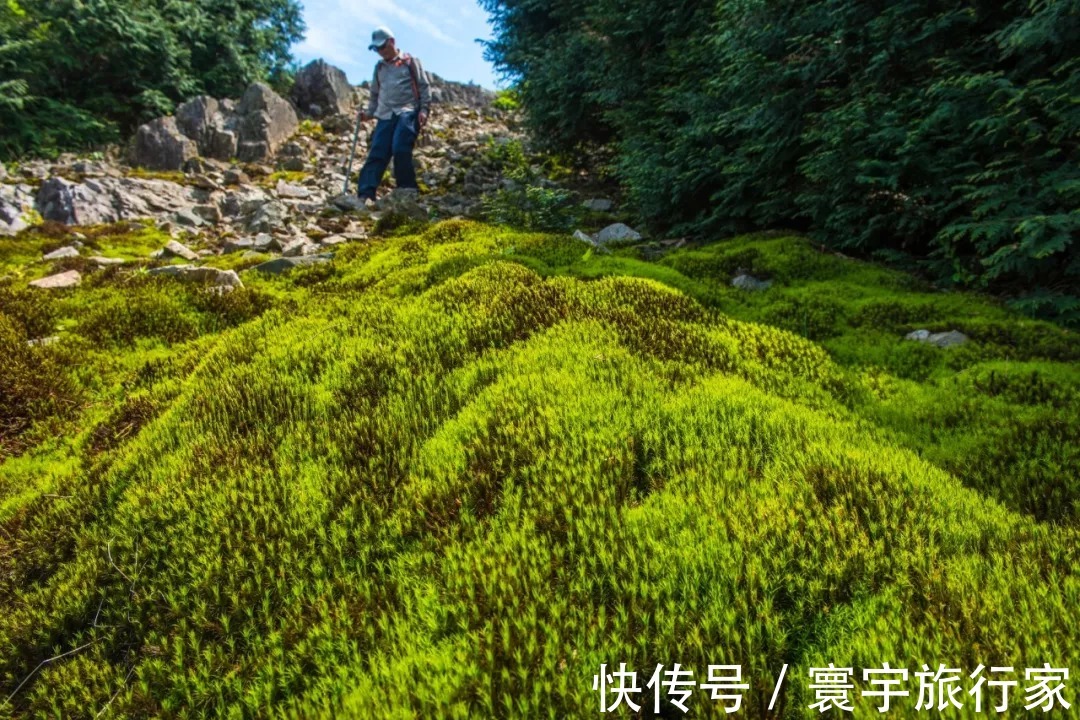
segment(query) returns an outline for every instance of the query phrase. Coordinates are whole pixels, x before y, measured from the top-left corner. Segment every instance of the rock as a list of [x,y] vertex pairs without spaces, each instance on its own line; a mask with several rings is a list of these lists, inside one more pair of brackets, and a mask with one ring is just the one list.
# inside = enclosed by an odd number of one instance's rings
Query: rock
[[263,202],[249,216],[245,226],[248,231],[254,233],[269,233],[276,229],[284,228],[286,224],[287,210],[279,201]]
[[215,205],[198,205],[191,208],[192,212],[203,220],[208,223],[215,224],[221,221],[222,217],[220,209]]
[[736,288],[747,291],[764,291],[772,286],[772,280],[760,280],[747,274],[740,274],[732,280],[731,285]]
[[266,84],[258,82],[250,84],[236,108],[239,115],[239,144],[237,154],[240,159],[247,162],[261,161],[270,158],[277,150],[298,128],[299,122],[295,112],[290,104],[278,95]]
[[250,183],[250,178],[242,171],[234,169],[229,169],[224,172],[223,177],[224,184],[230,186]]
[[312,243],[306,238],[298,238],[288,242],[284,246],[281,254],[285,257],[298,257],[316,254],[318,251],[318,246]]
[[642,235],[623,223],[616,223],[606,227],[597,233],[595,238],[597,243],[601,245],[607,245],[611,243],[626,242],[635,242],[642,239]]
[[323,118],[321,123],[325,132],[335,135],[353,131],[355,127],[355,118],[346,114],[338,114]]
[[590,235],[579,229],[574,232],[573,237],[578,240],[590,244],[588,245],[596,246],[597,244],[594,238]]
[[307,166],[303,159],[299,157],[288,157],[282,163],[282,169],[287,171],[296,172],[301,172],[306,170]]
[[68,258],[79,257],[80,254],[78,249],[70,246],[66,246],[53,251],[44,255],[42,259],[45,261],[51,261],[64,259]]
[[274,237],[265,233],[260,233],[253,239],[253,249],[260,252],[266,252],[276,248],[280,249],[279,245]]
[[188,160],[198,155],[198,145],[180,131],[174,117],[169,116],[156,119],[139,127],[136,133],[130,156],[131,164],[155,170],[180,170]]
[[3,163],[0,163],[0,181],[6,180],[8,176],[6,168]]
[[418,192],[413,189],[396,188],[389,194],[376,201],[377,208],[387,214],[401,215],[412,220],[428,220],[427,211],[418,204]]
[[586,209],[597,212],[608,212],[612,209],[613,205],[611,200],[600,198],[591,199],[585,200],[582,204]]
[[179,106],[176,111],[176,120],[179,130],[186,136],[195,141],[200,155],[221,160],[229,160],[237,155],[238,139],[236,128],[238,122],[231,101],[220,101],[208,96],[199,96]]
[[308,198],[312,195],[312,191],[304,187],[287,183],[279,179],[275,189],[276,194],[281,198],[289,198],[304,199]]
[[81,279],[81,274],[75,270],[72,270],[53,275],[30,282],[29,285],[33,287],[47,289],[58,289],[74,287],[80,283]]
[[218,202],[218,206],[224,216],[233,217],[240,215],[249,216],[270,199],[266,192],[260,188],[246,185],[227,192]]
[[294,268],[319,263],[329,262],[332,257],[328,254],[319,254],[297,257],[283,257],[274,259],[258,265],[252,269],[263,273],[274,274],[280,274],[288,271]]
[[254,248],[254,241],[250,238],[231,238],[225,242],[222,253],[229,254],[236,252],[249,250]]
[[93,256],[88,259],[101,267],[104,267],[116,265],[123,265],[126,261],[122,258],[112,258],[101,256]]
[[205,222],[203,218],[194,212],[194,208],[184,208],[173,213],[172,219],[177,226],[195,228],[202,226]]
[[192,250],[176,240],[170,240],[163,249],[163,256],[172,256],[179,257],[186,260],[192,261],[197,259],[198,255]]
[[344,193],[334,197],[330,202],[337,208],[346,212],[354,211],[366,213],[370,211],[364,202],[357,196],[350,193]]
[[318,242],[324,246],[332,246],[348,242],[348,238],[341,235],[333,235],[323,238]]
[[186,265],[171,265],[150,269],[149,274],[176,278],[183,281],[205,283],[217,287],[229,288],[242,287],[242,283],[235,270],[222,270],[215,268]]
[[80,183],[74,183],[59,177],[53,177],[43,182],[37,193],[36,205],[43,218],[71,225],[112,223],[122,220],[149,217],[190,206],[193,198],[191,189],[169,181],[155,179],[106,177],[85,180]]
[[312,117],[321,117],[333,114],[348,113],[352,107],[352,89],[343,71],[320,59],[312,61],[297,73],[291,93],[292,98],[298,108]]
[[925,329],[921,329],[912,332],[906,335],[906,339],[922,342],[934,345],[940,348],[947,348],[965,344],[969,339],[965,334],[955,330],[945,332],[933,333]]
[[50,336],[32,339],[27,341],[27,345],[32,347],[35,346],[48,346],[60,341],[60,336]]
[[306,151],[302,145],[295,141],[291,141],[284,144],[279,151],[279,155],[286,157],[302,157]]
[[200,174],[195,176],[191,182],[192,185],[201,189],[212,191],[216,191],[221,189],[219,185],[212,179],[202,174]]
[[22,183],[0,183],[0,236],[13,235],[28,227],[29,213],[35,209],[35,200],[38,190],[30,185]]

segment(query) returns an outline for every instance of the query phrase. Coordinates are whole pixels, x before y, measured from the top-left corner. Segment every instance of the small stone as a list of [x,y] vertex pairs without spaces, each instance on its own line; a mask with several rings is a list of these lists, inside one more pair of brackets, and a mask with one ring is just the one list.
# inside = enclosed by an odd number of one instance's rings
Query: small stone
[[195,176],[192,181],[192,185],[199,188],[214,191],[219,190],[221,186],[211,178],[202,174],[200,174]]
[[299,157],[288,157],[282,164],[283,171],[300,172],[307,170],[307,166],[303,159]]
[[250,238],[231,238],[224,243],[223,252],[226,254],[249,250],[254,248],[254,241]]
[[275,190],[279,198],[286,198],[305,199],[311,196],[312,192],[307,188],[300,186],[287,183],[279,179]]
[[163,249],[165,256],[172,255],[190,261],[196,260],[198,256],[195,252],[181,243],[175,240],[170,240]]
[[281,254],[286,257],[296,257],[310,255],[317,253],[318,246],[312,243],[306,238],[298,238],[285,244]]
[[772,280],[760,280],[747,274],[740,274],[732,280],[731,285],[738,289],[748,291],[764,291],[772,286]]
[[104,267],[124,264],[126,261],[122,258],[112,258],[101,256],[93,256],[88,259],[101,267]]
[[603,228],[596,236],[596,242],[602,245],[619,242],[635,242],[642,239],[642,235],[623,223],[616,223]]
[[45,337],[32,339],[27,341],[27,346],[46,346],[54,344],[60,340],[60,336],[49,336]]
[[320,244],[327,246],[331,246],[341,244],[348,242],[348,238],[341,235],[330,235],[332,236],[325,237],[320,240]]
[[81,274],[75,270],[72,270],[53,275],[30,282],[29,285],[33,287],[47,289],[58,289],[74,287],[80,283],[81,279]]
[[235,169],[229,169],[223,172],[223,180],[224,184],[230,186],[250,183],[250,178],[242,171]]
[[78,257],[80,254],[78,249],[70,246],[66,246],[53,251],[43,256],[43,261],[51,261],[69,258]]

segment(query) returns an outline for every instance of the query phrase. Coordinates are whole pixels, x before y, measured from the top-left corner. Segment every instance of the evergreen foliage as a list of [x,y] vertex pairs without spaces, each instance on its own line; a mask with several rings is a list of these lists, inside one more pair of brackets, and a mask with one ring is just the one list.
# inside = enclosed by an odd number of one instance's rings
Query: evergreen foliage
[[729,233],[780,227],[808,230],[820,242],[898,261],[916,261],[939,281],[1006,290],[1020,308],[1075,323],[1080,320],[1080,257],[1076,242],[1080,232],[1080,62],[1074,47],[1080,32],[1080,2],[1011,0],[1003,3],[830,0],[790,3],[756,0],[674,4],[657,0],[482,0],[497,25],[487,53],[518,85],[534,133],[562,150],[609,141],[617,147],[616,171],[639,214],[656,227],[676,232]]
[[140,123],[173,110],[175,104],[200,93],[221,97],[238,97],[250,81],[264,79],[279,83],[290,67],[289,46],[300,37],[304,28],[297,0],[167,0],[106,2],[102,0],[6,0],[0,6],[0,90],[0,159],[32,154],[48,154],[120,140]]

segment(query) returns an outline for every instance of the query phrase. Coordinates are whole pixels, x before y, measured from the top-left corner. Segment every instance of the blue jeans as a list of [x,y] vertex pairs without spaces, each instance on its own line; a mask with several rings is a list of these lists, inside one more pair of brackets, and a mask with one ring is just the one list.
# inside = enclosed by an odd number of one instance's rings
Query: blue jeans
[[358,183],[358,197],[374,199],[383,175],[392,157],[394,161],[394,172],[397,188],[417,188],[417,184],[412,154],[418,132],[416,111],[394,114],[389,120],[378,120],[371,138],[367,159],[360,173]]

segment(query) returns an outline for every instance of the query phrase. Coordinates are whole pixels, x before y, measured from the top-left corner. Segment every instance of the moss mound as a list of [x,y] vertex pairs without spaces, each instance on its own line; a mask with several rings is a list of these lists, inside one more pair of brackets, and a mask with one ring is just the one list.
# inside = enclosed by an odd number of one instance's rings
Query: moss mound
[[[741,664],[750,686],[748,716],[761,717],[782,663],[798,678],[818,665],[914,667],[926,663],[1065,666],[1080,646],[1075,606],[1080,580],[1077,534],[1080,454],[1080,345],[1069,332],[1016,317],[984,298],[930,292],[906,276],[817,252],[797,237],[743,238],[646,262],[632,249],[597,257],[571,239],[452,221],[421,232],[341,249],[329,269],[267,278],[244,272],[247,296],[216,305],[172,283],[105,278],[53,297],[69,381],[88,402],[73,418],[42,412],[60,431],[34,437],[35,445],[0,464],[0,693],[0,715],[249,716],[276,710],[294,717],[584,717],[597,712],[591,682],[601,663],[625,662],[640,671],[679,661],[703,678],[706,664]],[[973,341],[945,351],[902,339],[914,327],[963,330]],[[38,312],[15,300],[0,302],[0,342]],[[784,690],[785,716],[817,716],[804,681]],[[753,296],[728,286],[740,268],[774,279],[774,288]],[[693,700],[699,713],[719,711],[704,695]]]

